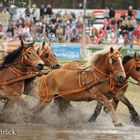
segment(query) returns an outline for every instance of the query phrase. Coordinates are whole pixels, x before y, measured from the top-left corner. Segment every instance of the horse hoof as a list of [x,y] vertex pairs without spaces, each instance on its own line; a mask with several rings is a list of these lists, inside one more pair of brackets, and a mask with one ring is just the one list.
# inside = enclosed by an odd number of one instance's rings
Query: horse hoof
[[92,123],[96,121],[92,118],[91,118],[87,121],[90,123]]
[[123,123],[122,122],[121,122],[114,123],[114,126],[117,127],[122,127],[123,125]]
[[140,119],[139,121],[135,121],[134,124],[135,126],[139,126],[140,128]]
[[104,107],[104,111],[105,113],[109,113],[110,112],[108,108]]
[[139,117],[135,117],[133,118],[132,119],[132,120],[135,126],[140,126],[140,121]]

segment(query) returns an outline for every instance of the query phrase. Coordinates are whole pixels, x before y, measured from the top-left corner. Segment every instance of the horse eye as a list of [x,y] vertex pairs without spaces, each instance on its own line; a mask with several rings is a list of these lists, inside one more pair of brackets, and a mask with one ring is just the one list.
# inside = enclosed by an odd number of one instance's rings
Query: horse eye
[[28,52],[28,54],[33,54],[30,52]]
[[48,52],[47,54],[46,52],[45,57],[48,58],[49,56]]

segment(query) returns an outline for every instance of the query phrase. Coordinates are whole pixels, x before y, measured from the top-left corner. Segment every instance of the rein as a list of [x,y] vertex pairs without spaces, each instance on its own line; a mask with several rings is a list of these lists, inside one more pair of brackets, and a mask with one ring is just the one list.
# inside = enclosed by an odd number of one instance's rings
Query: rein
[[[33,48],[28,48],[24,51],[23,49],[22,54],[21,62],[12,64],[9,64],[4,66],[5,68],[9,68],[14,74],[16,74],[17,77],[10,79],[4,82],[2,82],[1,81],[0,86],[4,85],[8,85],[24,80],[30,78],[32,78],[39,75],[39,72],[31,67],[26,67],[24,64],[24,59],[27,59],[28,58],[27,53]],[[21,67],[16,68],[17,65],[21,65]],[[33,61],[29,60],[28,61],[33,64]],[[24,72],[23,69],[26,69],[26,72]],[[21,68],[22,70],[20,70]]]
[[[137,67],[137,65],[140,65],[140,62],[134,62],[129,66],[129,70],[128,73],[129,75],[131,71],[134,71],[132,69]],[[140,84],[138,83],[133,82],[130,78],[128,81],[128,82],[134,85],[140,86]],[[129,64],[131,60],[127,62]]]
[[19,69],[12,65],[8,67],[10,68],[9,69],[18,76],[15,78],[10,79],[5,82],[1,82],[0,85],[0,86],[4,85],[8,85],[21,81],[26,79],[35,77],[39,75],[39,72],[31,71],[24,72],[19,70]]
[[[106,83],[109,81],[107,80],[101,80],[97,82],[94,83],[92,82],[90,83],[85,87],[79,89],[66,91],[62,92],[61,93],[60,91],[61,95],[57,95],[49,99],[48,98],[50,94],[49,95],[48,87],[45,81],[45,77],[39,85],[39,87],[40,91],[38,93],[35,87],[35,92],[37,95],[38,96],[39,96],[41,101],[46,102],[44,101],[49,101],[56,98],[60,96],[64,96],[72,94],[76,94],[85,90],[91,89],[93,86],[96,86],[100,84]],[[44,93],[42,90],[41,84],[42,86],[44,83],[44,88],[45,86],[46,90]],[[92,85],[88,85],[92,83],[93,83]]]
[[[52,56],[49,56],[48,60],[47,61],[48,64],[51,65],[57,60],[53,58],[57,58]],[[48,53],[54,55],[55,56],[55,55],[48,47],[46,50],[44,50],[42,54],[44,54],[46,51],[47,50]],[[45,61],[46,61],[46,60],[45,59]]]
[[[109,89],[110,91],[114,90],[115,85],[116,83],[113,76],[105,73],[100,70],[94,65],[93,68],[90,69],[93,69],[95,75],[96,76],[94,77],[98,79],[94,79],[94,80],[88,83],[82,87],[81,82],[82,84],[81,79],[81,74],[89,68],[92,66],[89,66],[81,70],[78,70],[79,78],[79,87],[81,88],[77,89],[71,90],[60,92],[58,92],[62,95],[58,95],[49,99],[48,100],[49,95],[50,97],[47,84],[45,81],[45,77],[43,77],[44,79],[43,78],[39,84],[39,91],[38,93],[36,89],[35,88],[35,92],[40,98],[40,100],[45,101],[47,101],[55,98],[59,96],[63,96],[67,95],[81,92],[85,90],[91,89],[93,87],[103,83],[109,82]],[[101,74],[104,76],[102,77],[98,77],[97,74],[95,74],[95,70]],[[45,90],[46,89],[44,93],[41,86],[42,85],[44,85]],[[115,70],[112,65],[113,73],[114,74],[115,74]],[[119,53],[118,55],[112,57],[120,57]],[[109,58],[106,59],[110,59],[111,56],[109,54]],[[103,80],[100,79],[103,78]],[[106,65],[106,62],[105,63]]]
[[34,64],[34,61],[33,60],[29,60],[28,56],[27,57],[28,52],[33,48],[30,47],[28,48],[24,51],[25,50],[22,50],[22,54],[21,63],[24,63],[24,59],[26,59],[27,60],[28,58],[28,61],[32,64]]

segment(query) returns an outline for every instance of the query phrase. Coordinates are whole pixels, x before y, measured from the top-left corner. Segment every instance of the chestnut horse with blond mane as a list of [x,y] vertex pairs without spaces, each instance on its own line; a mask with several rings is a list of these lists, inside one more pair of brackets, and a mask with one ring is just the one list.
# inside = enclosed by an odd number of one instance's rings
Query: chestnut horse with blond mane
[[[46,105],[50,103],[54,98],[61,97],[67,100],[75,101],[96,100],[101,103],[111,111],[112,117],[113,122],[115,126],[121,126],[122,124],[117,116],[112,105],[104,94],[103,91],[108,91],[109,89],[112,90],[114,86],[112,83],[112,79],[114,82],[114,80],[119,83],[123,81],[126,77],[123,66],[122,65],[120,51],[119,49],[114,50],[112,47],[108,50],[103,50],[98,52],[94,54],[91,60],[88,64],[88,65],[84,70],[72,71],[61,69],[54,70],[49,73],[48,74],[41,77],[36,86],[35,93],[38,97],[39,99],[39,103],[34,107],[24,112],[27,117],[31,117],[35,115],[41,111],[46,107]],[[114,63],[111,62],[116,62]]]
[[[127,55],[123,57],[123,66],[126,73],[126,77],[125,81],[121,84],[118,85],[116,82],[115,87],[113,91],[111,91],[115,93],[116,94],[111,93],[107,93],[109,99],[113,98],[113,103],[112,101],[115,111],[116,109],[119,101],[120,101],[127,106],[129,110],[133,121],[135,125],[140,125],[140,121],[139,116],[137,112],[130,101],[129,101],[125,95],[125,93],[127,89],[128,86],[127,81],[130,76],[137,81],[140,82],[140,59],[135,52],[134,56]],[[62,98],[57,98],[56,97],[55,102],[59,107],[59,112],[63,113],[64,112],[69,108],[72,107],[69,100],[65,100]],[[84,67],[84,64],[80,63],[82,62],[72,61],[74,62],[69,62],[65,64],[61,67],[62,69],[73,70],[75,70]],[[96,119],[100,112],[102,108],[102,104],[98,103],[97,104],[97,105],[93,115],[90,117],[89,122],[95,122]]]

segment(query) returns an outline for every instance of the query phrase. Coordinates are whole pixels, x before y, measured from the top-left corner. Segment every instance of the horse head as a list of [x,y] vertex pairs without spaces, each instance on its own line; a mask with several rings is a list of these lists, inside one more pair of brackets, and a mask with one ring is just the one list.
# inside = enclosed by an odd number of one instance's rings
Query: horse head
[[44,65],[44,63],[39,56],[34,48],[34,43],[32,43],[32,45],[27,47],[27,45],[26,47],[21,39],[21,44],[20,48],[22,48],[22,55],[21,53],[22,57],[21,55],[22,59],[21,57],[21,63],[23,63],[28,66],[33,67],[36,69],[41,70],[43,69]]
[[135,51],[134,56],[127,55],[123,57],[123,63],[127,78],[129,78],[129,76],[130,76],[137,81],[138,81],[139,84],[140,82],[140,57]]
[[106,49],[98,52],[94,54],[94,55],[91,62],[92,62],[93,68],[95,67],[95,68],[98,72],[99,73],[104,75],[105,76],[109,75],[113,76],[116,82],[119,83],[123,82],[125,80],[126,76],[122,63],[121,58],[121,54],[120,52],[121,48],[117,49],[115,49],[111,47],[109,50]]
[[47,66],[53,69],[57,69],[60,68],[60,64],[59,64],[55,54],[53,53],[50,47],[50,43],[43,42],[39,48],[38,47],[37,52],[38,54],[45,64]]

